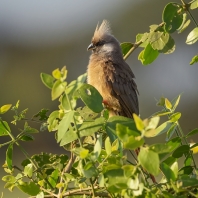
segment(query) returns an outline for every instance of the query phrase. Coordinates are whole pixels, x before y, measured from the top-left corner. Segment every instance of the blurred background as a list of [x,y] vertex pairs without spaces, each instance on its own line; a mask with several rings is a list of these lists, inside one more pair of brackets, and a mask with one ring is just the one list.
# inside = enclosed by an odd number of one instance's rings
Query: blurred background
[[[85,73],[89,58],[90,52],[87,52],[87,47],[90,43],[94,31],[97,23],[105,19],[110,21],[113,33],[120,42],[135,42],[135,38],[136,34],[149,31],[149,25],[162,23],[162,13],[164,6],[171,0],[165,0],[161,1],[155,0],[150,1],[142,0],[136,1],[120,0],[80,1],[82,0],[69,1],[61,0],[57,1],[21,0],[16,1],[6,0],[0,0],[0,106],[10,103],[14,105],[20,99],[20,109],[30,108],[27,114],[29,118],[36,113],[42,108],[47,108],[51,111],[57,109],[58,102],[51,102],[50,90],[43,85],[40,79],[40,72],[50,73],[57,68],[61,68],[66,64],[68,71],[68,81],[75,79],[81,74]],[[198,127],[198,107],[197,103],[198,99],[198,94],[197,90],[198,80],[197,76],[198,70],[198,65],[189,66],[190,59],[197,53],[198,43],[188,47],[185,43],[188,33],[195,27],[192,21],[190,27],[181,34],[176,33],[172,35],[176,43],[176,50],[173,54],[167,55],[161,54],[155,62],[148,66],[142,66],[137,57],[141,49],[137,49],[128,59],[127,61],[135,74],[139,91],[140,113],[142,118],[146,118],[156,111],[160,111],[160,108],[156,106],[156,100],[163,96],[167,97],[171,100],[182,93],[181,101],[177,111],[182,111],[181,125],[185,134],[194,128]],[[59,147],[54,139],[54,133],[43,132],[35,135],[36,141],[22,144],[31,155],[39,152],[64,153],[65,151]],[[0,193],[4,191],[4,197],[17,197],[22,198],[29,197],[15,189],[14,195],[2,187],[6,184],[0,181]],[[16,146],[14,149],[14,165],[20,166],[20,162],[24,157]],[[5,160],[5,152],[6,148],[0,148],[0,164],[2,165]],[[11,121],[12,112],[8,112],[2,119]],[[198,11],[191,12],[198,21]],[[0,168],[0,179],[5,174]],[[164,137],[160,137],[157,141],[164,142]],[[0,143],[3,143],[6,139],[1,138]],[[35,127],[40,127],[37,125],[31,125]],[[196,141],[196,138],[189,141]]]

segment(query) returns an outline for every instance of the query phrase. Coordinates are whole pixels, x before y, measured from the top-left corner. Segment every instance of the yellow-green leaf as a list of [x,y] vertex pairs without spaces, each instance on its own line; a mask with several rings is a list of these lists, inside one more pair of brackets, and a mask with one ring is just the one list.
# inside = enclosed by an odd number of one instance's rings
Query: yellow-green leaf
[[5,113],[11,108],[12,104],[8,104],[6,105],[2,105],[4,106],[0,107],[0,114],[4,114]]
[[140,117],[135,114],[133,114],[133,116],[136,126],[139,131],[142,131],[144,128],[144,124]]
[[172,106],[171,102],[166,98],[165,99],[165,107],[170,110],[171,110]]
[[54,78],[58,80],[59,79],[61,78],[61,72],[58,67],[57,69],[53,70],[52,74]]

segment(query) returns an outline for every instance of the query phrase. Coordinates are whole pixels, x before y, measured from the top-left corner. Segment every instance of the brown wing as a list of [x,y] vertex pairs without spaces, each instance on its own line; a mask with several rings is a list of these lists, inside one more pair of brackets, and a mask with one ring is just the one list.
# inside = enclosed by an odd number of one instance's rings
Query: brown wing
[[132,79],[135,77],[133,73],[127,63],[123,61],[123,63],[121,64],[116,64],[111,61],[107,61],[106,64],[106,73],[108,81],[108,84],[111,88],[112,92],[112,96],[116,98],[119,102],[121,108],[119,110],[118,114],[124,116],[129,117],[131,118],[133,113],[139,115],[139,107],[137,93],[138,93],[137,86],[134,80]]

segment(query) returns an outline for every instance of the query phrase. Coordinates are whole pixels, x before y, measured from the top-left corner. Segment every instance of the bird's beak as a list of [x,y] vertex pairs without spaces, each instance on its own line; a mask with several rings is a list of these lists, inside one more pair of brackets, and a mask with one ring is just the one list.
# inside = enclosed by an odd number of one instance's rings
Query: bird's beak
[[88,46],[87,50],[91,50],[95,48],[94,44],[92,43]]

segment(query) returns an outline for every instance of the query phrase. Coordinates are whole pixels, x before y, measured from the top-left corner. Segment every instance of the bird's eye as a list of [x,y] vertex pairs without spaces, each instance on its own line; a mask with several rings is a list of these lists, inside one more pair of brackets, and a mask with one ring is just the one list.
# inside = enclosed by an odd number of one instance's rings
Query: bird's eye
[[100,41],[95,44],[97,46],[102,46],[104,43],[104,41]]

